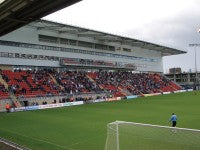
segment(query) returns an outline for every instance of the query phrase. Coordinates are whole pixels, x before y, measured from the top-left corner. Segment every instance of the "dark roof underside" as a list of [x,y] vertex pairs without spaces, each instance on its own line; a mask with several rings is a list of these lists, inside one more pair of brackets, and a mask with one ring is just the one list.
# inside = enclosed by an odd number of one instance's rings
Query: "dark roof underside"
[[0,4],[0,36],[2,36],[23,26],[31,22],[41,18],[52,13],[69,6],[82,0],[6,0],[1,3]]

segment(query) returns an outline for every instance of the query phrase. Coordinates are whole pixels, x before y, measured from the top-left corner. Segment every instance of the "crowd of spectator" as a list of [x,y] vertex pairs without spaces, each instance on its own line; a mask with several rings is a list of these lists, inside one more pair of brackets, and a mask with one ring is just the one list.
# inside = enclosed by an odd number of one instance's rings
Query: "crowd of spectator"
[[67,71],[62,71],[58,73],[56,73],[55,72],[54,77],[59,85],[62,87],[62,92],[72,94],[80,93],[95,92],[101,91],[101,89],[95,84],[89,80],[87,76],[87,72]]
[[[100,93],[104,91],[113,95],[121,93],[123,95],[129,94],[136,95],[146,94],[151,93],[162,92],[162,88],[169,86],[171,81],[164,77],[158,74],[142,73],[125,72],[125,71],[118,72],[102,71],[97,72],[93,72],[93,75],[85,71],[61,71],[59,72],[53,69],[44,69],[40,70],[29,70],[25,71],[19,70],[13,72],[8,70],[0,71],[2,78],[8,85],[8,89],[6,89],[4,85],[0,83],[0,92],[11,92],[18,97],[28,97],[35,96],[33,97],[42,96],[55,96],[67,94],[71,95],[75,94],[90,93]],[[82,98],[77,98],[78,100]]]
[[103,87],[108,89],[113,93],[122,89],[127,90],[132,94],[135,95],[145,94],[152,93],[161,92],[160,89],[160,88],[164,86],[168,86],[170,82],[171,81],[165,78],[160,75],[156,74],[142,73],[122,72],[114,72],[102,71],[97,73],[96,72],[97,76],[94,79],[98,85],[100,85]]

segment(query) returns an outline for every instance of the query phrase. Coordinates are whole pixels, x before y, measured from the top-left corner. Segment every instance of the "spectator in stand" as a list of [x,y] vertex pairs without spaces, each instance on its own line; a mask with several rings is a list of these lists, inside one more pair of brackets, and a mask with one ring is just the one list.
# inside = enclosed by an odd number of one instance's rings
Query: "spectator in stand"
[[[160,89],[164,88],[170,84],[170,81],[164,77],[158,74],[141,73],[123,72],[117,72],[103,71],[95,72],[93,76],[89,77],[89,73],[84,71],[62,71],[58,72],[52,69],[42,69],[40,70],[31,70],[25,71],[21,70],[17,70],[14,72],[18,75],[16,77],[13,73],[11,77],[11,75],[7,74],[0,70],[0,73],[5,81],[9,84],[9,91],[12,91],[16,96],[20,97],[29,95],[37,97],[46,96],[50,96],[75,94],[92,93],[92,92],[96,93],[106,91],[108,94],[117,95],[124,93],[126,94],[139,95],[151,93],[161,92]],[[0,91],[8,93],[4,86],[5,85],[0,85]]]
[[8,114],[10,111],[11,106],[7,103],[6,106],[6,110]]
[[[168,83],[168,81],[159,75],[157,74],[140,73],[124,72],[113,72],[101,71],[95,74],[99,75],[95,78],[94,78],[97,84],[98,84],[109,91],[113,94],[117,93],[121,91],[120,89],[128,90],[131,93],[135,95],[146,94],[151,93],[158,92],[161,86],[166,86]],[[159,78],[159,82],[158,80]]]

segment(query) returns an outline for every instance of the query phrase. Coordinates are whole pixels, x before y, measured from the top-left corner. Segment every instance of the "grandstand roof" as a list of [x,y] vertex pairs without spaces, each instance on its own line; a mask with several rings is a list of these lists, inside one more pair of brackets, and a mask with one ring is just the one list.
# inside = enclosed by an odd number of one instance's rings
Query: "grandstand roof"
[[58,10],[62,9],[75,3],[80,1],[82,0],[0,0],[0,36],[4,35],[10,32],[31,22],[41,18]]
[[103,42],[115,42],[119,43],[126,44],[133,46],[147,49],[152,50],[158,51],[162,53],[162,56],[165,56],[174,55],[187,53],[185,51],[174,48],[164,46],[157,44],[152,43],[128,37],[121,36],[117,35],[94,30],[80,27],[76,26],[69,25],[55,22],[44,20],[40,20],[37,22],[32,23],[29,25],[36,27],[37,27],[38,30],[46,29],[47,30],[52,30],[57,32],[60,34],[64,34],[68,33],[71,34],[75,34],[79,36],[77,37],[91,37],[97,40],[99,40]]

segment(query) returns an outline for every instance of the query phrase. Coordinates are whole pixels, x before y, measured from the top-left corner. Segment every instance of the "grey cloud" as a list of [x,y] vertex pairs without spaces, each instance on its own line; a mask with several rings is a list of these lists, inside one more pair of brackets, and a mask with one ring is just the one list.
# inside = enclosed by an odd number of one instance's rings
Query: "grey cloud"
[[[67,8],[65,13],[58,13],[52,16],[53,20],[61,21],[62,20],[74,20],[75,24],[77,25],[82,22],[83,27],[87,24],[89,28],[105,31],[113,31],[118,34],[127,36],[167,46],[172,47],[183,50],[188,50],[188,54],[174,56],[164,57],[163,61],[164,67],[164,71],[171,67],[182,67],[186,72],[190,69],[194,69],[194,55],[193,48],[189,48],[188,45],[190,43],[200,43],[200,34],[197,33],[197,27],[200,26],[200,0],[183,0],[188,3],[188,7],[182,7],[185,9],[177,12],[172,16],[164,17],[161,19],[153,20],[150,22],[133,29],[134,21],[141,21],[136,19],[130,13],[141,13],[139,12],[135,12],[130,10],[129,18],[127,21],[125,16],[124,18],[116,17],[114,12],[117,10],[109,5],[113,4],[111,0],[109,2],[106,6],[110,7],[109,12],[105,12],[98,14],[96,14],[98,19],[92,18],[91,12],[95,14],[97,10],[96,5],[94,0],[88,0],[87,2],[83,1],[76,6],[68,12],[69,8]],[[122,2],[121,9],[116,11],[122,11],[127,8],[123,7],[124,2]],[[89,11],[85,11],[86,13],[80,13],[80,10],[85,10],[86,7]],[[181,6],[181,0],[180,1],[180,5],[176,6],[177,8]],[[198,60],[198,66],[200,66],[200,60]],[[107,17],[111,17],[106,21],[103,19],[109,18]],[[141,8],[141,11],[145,11],[145,9]],[[199,51],[196,55],[200,56]],[[101,15],[106,14],[106,17]],[[95,5],[88,5],[92,3]],[[71,15],[74,18],[70,18]],[[148,18],[145,20],[149,21]],[[140,0],[135,0],[136,2]],[[51,18],[50,16],[46,18]],[[126,25],[130,23],[130,25]],[[81,15],[84,14],[85,16]],[[169,10],[170,13],[170,7]],[[143,20],[143,18],[140,19]]]
[[[185,12],[181,14],[178,16],[171,16],[162,20],[160,20],[150,23],[138,28],[139,29],[128,30],[123,33],[127,34],[132,37],[137,37],[140,39],[149,41],[155,43],[160,44],[171,47],[177,48],[183,50],[188,51],[188,53],[183,55],[172,56],[164,58],[164,69],[165,73],[168,69],[168,68],[175,67],[181,67],[184,71],[188,71],[190,69],[194,70],[194,55],[193,48],[189,48],[188,44],[191,43],[200,43],[200,33],[197,33],[197,29],[200,25],[200,11],[194,11],[194,13],[191,9],[191,12]],[[197,59],[200,55],[199,51],[197,52]],[[198,66],[200,66],[200,62],[198,59],[197,61]],[[198,49],[200,50],[200,46]]]

